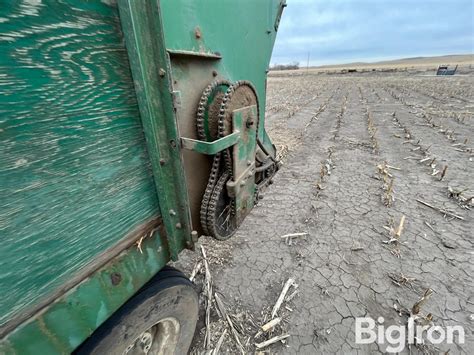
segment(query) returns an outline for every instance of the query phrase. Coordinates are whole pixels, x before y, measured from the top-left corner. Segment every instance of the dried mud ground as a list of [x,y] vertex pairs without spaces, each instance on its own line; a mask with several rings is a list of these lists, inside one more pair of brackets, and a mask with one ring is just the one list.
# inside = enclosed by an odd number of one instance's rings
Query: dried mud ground
[[[206,278],[200,250],[184,253],[175,265],[189,275],[199,266],[195,281],[201,300],[201,314],[191,353],[202,353],[214,349],[223,332],[220,353],[239,353],[236,335],[245,353],[262,352],[276,354],[380,353],[386,350],[386,344],[355,345],[355,317],[385,318],[384,325],[407,325],[407,315],[416,313],[418,323],[443,326],[462,325],[465,330],[465,344],[418,344],[405,349],[402,353],[472,353],[474,348],[473,226],[474,156],[474,119],[473,76],[452,77],[359,75],[351,76],[297,74],[270,76],[268,80],[266,129],[279,150],[283,165],[260,201],[232,239],[221,243],[203,236],[198,243],[206,249],[213,290],[222,301],[236,332],[234,336],[227,322],[220,317],[214,296],[210,307],[208,340],[206,340]],[[289,277],[294,279],[296,285],[291,286],[277,315],[283,321],[270,332],[256,336],[260,326],[269,321],[272,309]],[[290,336],[259,350],[255,345],[280,334]],[[307,233],[293,238],[280,238],[289,233]],[[417,304],[424,294],[425,300]]]

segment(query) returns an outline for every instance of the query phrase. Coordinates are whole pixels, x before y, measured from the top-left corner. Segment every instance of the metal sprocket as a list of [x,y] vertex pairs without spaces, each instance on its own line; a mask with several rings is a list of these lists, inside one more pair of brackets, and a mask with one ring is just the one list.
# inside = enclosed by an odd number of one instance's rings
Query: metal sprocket
[[[203,92],[199,101],[196,118],[197,135],[200,140],[211,141],[218,138],[218,130],[219,110],[226,91],[231,85],[230,81],[223,80],[219,80],[208,85]],[[207,227],[207,215],[208,205],[215,185],[218,179],[221,162],[221,154],[219,151],[213,158],[210,175],[208,181],[201,203],[200,212],[200,221],[204,233],[209,234]]]
[[237,227],[235,219],[235,215],[232,210],[234,208],[233,199],[228,196],[226,188],[226,183],[230,180],[230,175],[226,170],[220,177],[213,191],[209,204],[207,216],[207,228],[210,234],[215,238],[219,240],[226,240],[235,234]]
[[[219,114],[219,137],[224,137],[224,136],[232,133],[232,116],[234,110],[245,107],[255,105],[257,106],[257,114],[259,115],[258,106],[258,99],[255,87],[249,81],[241,80],[230,86],[223,97]],[[225,161],[226,170],[230,171],[231,175],[233,179],[231,151],[231,147],[223,152]],[[256,131],[258,131],[259,116],[257,118],[257,127]]]
[[203,92],[200,99],[197,111],[196,123],[198,139],[208,141],[212,141],[218,138],[218,130],[219,110],[226,92],[231,85],[230,81],[224,80],[220,80],[209,84]]

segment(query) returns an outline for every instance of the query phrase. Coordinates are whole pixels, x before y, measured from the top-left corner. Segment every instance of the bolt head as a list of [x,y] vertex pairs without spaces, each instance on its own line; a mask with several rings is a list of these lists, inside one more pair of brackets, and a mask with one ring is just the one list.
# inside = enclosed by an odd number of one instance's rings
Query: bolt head
[[194,33],[195,33],[195,37],[196,39],[200,39],[202,36],[202,35],[201,31],[199,27],[196,27]]

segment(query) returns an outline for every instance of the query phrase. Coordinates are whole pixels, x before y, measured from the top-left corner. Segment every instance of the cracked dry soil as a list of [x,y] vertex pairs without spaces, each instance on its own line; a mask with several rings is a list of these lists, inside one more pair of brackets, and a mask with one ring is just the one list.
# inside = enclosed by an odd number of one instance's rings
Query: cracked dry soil
[[[256,353],[255,343],[283,333],[291,335],[283,342],[278,342],[261,350],[274,354],[364,354],[385,352],[386,344],[355,345],[355,317],[385,318],[384,325],[407,325],[407,316],[403,310],[410,310],[428,288],[434,292],[422,306],[420,314],[439,326],[462,325],[465,331],[465,344],[413,345],[402,353],[470,353],[474,352],[473,222],[470,196],[474,195],[473,164],[473,77],[374,76],[369,74],[360,76],[315,75],[310,74],[269,76],[266,129],[282,155],[283,166],[265,192],[263,198],[246,219],[235,237],[225,242],[217,242],[204,237],[199,240],[208,253],[214,289],[221,297],[233,319],[246,353]],[[286,281],[291,276],[299,286],[297,294],[280,312],[283,320],[279,328],[264,338],[254,339],[255,334],[268,316]],[[226,327],[213,306],[211,310],[211,350]],[[191,353],[206,352],[204,341],[205,327],[203,308]],[[189,275],[201,256],[198,252],[186,252],[176,265]],[[221,349],[221,353],[236,353],[237,349],[231,333],[227,330]],[[290,246],[279,236],[306,231],[306,236],[294,238]],[[204,274],[203,270],[196,278],[197,287],[202,288]],[[406,220],[400,234],[396,235],[402,215]],[[460,195],[449,193],[448,187],[457,192],[462,191]],[[438,209],[421,204],[418,199]]]

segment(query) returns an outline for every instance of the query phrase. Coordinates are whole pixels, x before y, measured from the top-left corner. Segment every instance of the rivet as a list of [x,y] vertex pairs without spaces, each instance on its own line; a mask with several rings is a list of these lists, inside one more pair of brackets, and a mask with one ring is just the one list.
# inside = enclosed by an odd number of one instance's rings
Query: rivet
[[182,224],[178,222],[179,223],[175,223],[177,224],[175,225],[177,229],[181,229],[182,228]]
[[172,208],[170,211],[169,209],[169,213],[171,216],[175,216],[176,214],[176,213]]
[[166,72],[162,67],[161,69],[160,67],[159,72],[160,77],[164,77],[166,73]]
[[215,78],[218,74],[219,73],[215,70],[214,71],[213,69],[212,74]]
[[160,163],[161,166],[165,165],[166,162],[165,159],[160,159],[159,163]]
[[191,233],[191,238],[194,243],[196,243],[198,240],[198,232],[193,230]]
[[249,159],[247,162],[247,166],[250,166],[251,165],[251,161]]

